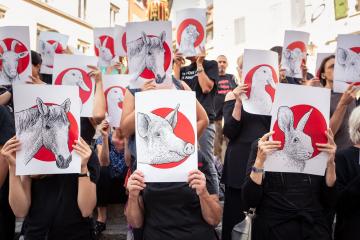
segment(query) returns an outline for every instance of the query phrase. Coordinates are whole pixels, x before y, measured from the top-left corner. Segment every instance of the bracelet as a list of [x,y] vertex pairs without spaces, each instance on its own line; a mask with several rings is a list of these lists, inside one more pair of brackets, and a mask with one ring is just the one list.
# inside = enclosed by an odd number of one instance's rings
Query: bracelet
[[197,68],[197,73],[200,73],[204,71],[204,68]]
[[252,166],[251,171],[255,173],[264,173],[264,168],[257,168],[254,166]]
[[88,171],[85,173],[80,173],[79,172],[78,177],[90,177],[90,172]]

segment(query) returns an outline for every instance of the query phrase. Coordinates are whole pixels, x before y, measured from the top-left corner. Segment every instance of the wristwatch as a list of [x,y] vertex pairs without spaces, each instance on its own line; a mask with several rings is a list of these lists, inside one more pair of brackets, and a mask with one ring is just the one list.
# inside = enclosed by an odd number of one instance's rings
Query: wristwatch
[[198,67],[197,69],[197,73],[200,73],[204,71],[204,68],[202,67]]
[[251,171],[255,173],[264,173],[264,168],[257,168],[254,166],[252,166]]
[[80,173],[79,172],[78,177],[90,177],[90,172],[88,171],[85,173]]

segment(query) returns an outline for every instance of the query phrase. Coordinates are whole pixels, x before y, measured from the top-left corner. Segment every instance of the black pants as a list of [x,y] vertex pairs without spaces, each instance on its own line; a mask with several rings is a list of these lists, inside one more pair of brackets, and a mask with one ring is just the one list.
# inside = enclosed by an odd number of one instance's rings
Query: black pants
[[127,199],[126,190],[124,186],[124,177],[120,176],[121,177],[115,177],[113,178],[110,176],[109,167],[101,167],[99,180],[97,184],[97,206],[100,207],[105,207],[109,204],[126,203]]
[[8,175],[3,185],[0,189],[0,239],[3,240],[10,240],[14,239],[15,229],[15,217],[9,205],[8,199],[9,191],[9,182]]
[[245,216],[243,212],[245,210],[243,204],[242,198],[241,189],[232,188],[227,186],[225,188],[225,197],[223,214],[222,233],[222,240],[231,240],[231,232],[234,226],[245,218]]

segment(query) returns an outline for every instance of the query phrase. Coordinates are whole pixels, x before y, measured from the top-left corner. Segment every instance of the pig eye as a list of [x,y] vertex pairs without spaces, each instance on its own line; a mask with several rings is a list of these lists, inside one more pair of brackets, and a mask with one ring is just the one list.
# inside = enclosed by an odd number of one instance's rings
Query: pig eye
[[148,53],[148,55],[152,55],[151,51],[148,51],[147,55]]
[[160,132],[156,132],[155,135],[156,137],[160,137],[161,136]]
[[353,62],[350,64],[353,66],[355,66],[355,63]]

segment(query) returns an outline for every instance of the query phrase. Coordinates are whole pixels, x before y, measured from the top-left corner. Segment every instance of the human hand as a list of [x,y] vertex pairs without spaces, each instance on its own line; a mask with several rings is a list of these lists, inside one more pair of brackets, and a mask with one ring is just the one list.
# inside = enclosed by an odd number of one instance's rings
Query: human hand
[[339,105],[342,106],[346,106],[352,102],[356,97],[356,93],[358,90],[358,89],[355,85],[355,83],[353,83],[349,85],[347,89],[342,95],[339,101]]
[[309,86],[318,87],[322,86],[321,85],[320,79],[315,77],[316,78],[313,78],[309,80],[304,81],[304,85]]
[[151,80],[147,80],[143,83],[145,84],[141,87],[141,91],[145,91],[152,90],[156,88],[156,84],[154,79],[149,79]]
[[272,131],[268,133],[267,133],[262,137],[259,139],[258,144],[258,148],[256,160],[262,167],[264,163],[268,154],[269,154],[280,149],[281,147],[281,142],[279,141],[273,141],[269,140],[270,136],[271,136],[276,132]]
[[188,180],[189,186],[190,188],[195,189],[198,196],[203,196],[207,194],[208,194],[208,192],[206,186],[206,178],[204,174],[199,170],[191,170],[188,176]]
[[337,147],[335,142],[334,139],[334,135],[331,129],[329,127],[325,132],[325,133],[327,137],[327,143],[316,143],[316,147],[317,146],[319,151],[328,153],[329,156],[327,164],[328,166],[335,165],[335,155]]
[[174,55],[174,64],[180,67],[184,64],[185,64],[185,59],[183,57],[182,53],[180,53],[178,49],[176,49]]
[[31,84],[44,84],[46,83],[42,81],[38,76],[36,77],[29,75],[30,80],[27,80],[26,83]]
[[16,165],[16,151],[19,151],[20,149],[20,141],[14,136],[5,143],[0,152],[0,155],[7,161],[9,166],[15,167]]
[[197,61],[196,59],[197,66],[202,66],[203,63],[206,56],[206,52],[205,47],[199,46],[200,52],[197,56]]
[[246,93],[248,90],[248,85],[246,84],[240,84],[232,91],[234,95],[236,100],[241,102],[241,96],[242,94],[246,94]]
[[109,131],[110,129],[109,124],[107,120],[103,120],[100,125],[100,129],[99,129],[101,134],[103,138],[107,138],[109,135]]
[[89,77],[95,78],[94,79],[96,84],[100,82],[102,82],[102,74],[99,68],[95,66],[89,65],[86,66],[91,70],[88,73]]
[[81,169],[85,169],[87,168],[87,164],[89,160],[92,153],[92,151],[89,145],[80,137],[80,140],[75,140],[75,145],[74,143],[73,148],[78,155],[80,156],[81,160]]
[[127,189],[129,193],[129,198],[137,198],[142,190],[144,190],[144,189],[146,186],[143,173],[141,171],[137,170],[136,171],[132,173],[128,180],[127,185]]

